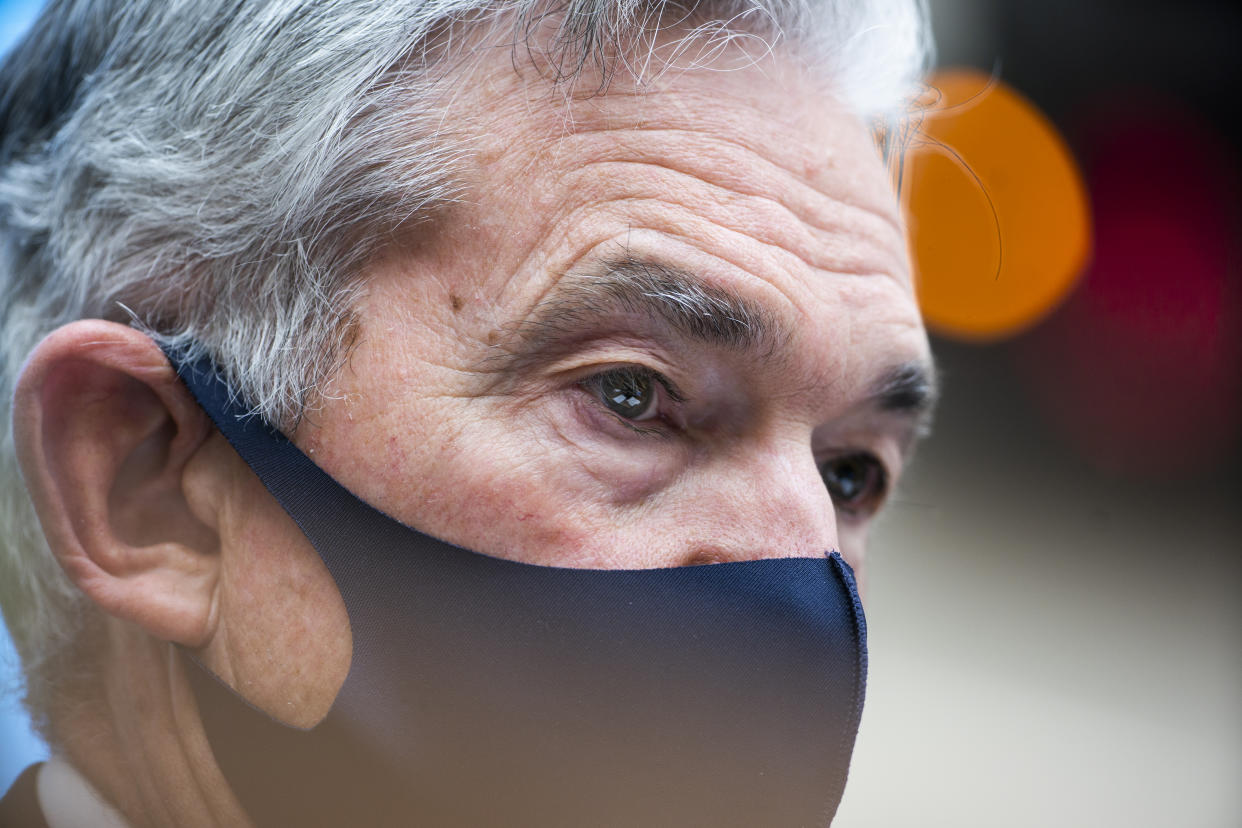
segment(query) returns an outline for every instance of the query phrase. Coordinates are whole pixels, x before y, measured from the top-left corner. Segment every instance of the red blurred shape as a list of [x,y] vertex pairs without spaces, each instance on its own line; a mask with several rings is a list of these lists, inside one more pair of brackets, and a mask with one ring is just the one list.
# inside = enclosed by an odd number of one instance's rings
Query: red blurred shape
[[1071,442],[1095,465],[1109,471],[1144,478],[1206,470],[1232,456],[1242,422],[1242,293],[1239,289],[1239,242],[1237,206],[1237,170],[1232,147],[1186,107],[1143,101],[1140,107],[1113,107],[1096,116],[1083,134],[1096,235],[1093,264],[1078,291],[1059,312],[1020,344],[1020,360],[1042,409]]

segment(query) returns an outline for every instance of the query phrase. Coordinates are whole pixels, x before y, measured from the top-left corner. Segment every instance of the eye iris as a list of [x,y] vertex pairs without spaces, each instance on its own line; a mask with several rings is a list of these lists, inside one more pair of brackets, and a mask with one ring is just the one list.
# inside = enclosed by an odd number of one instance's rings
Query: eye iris
[[857,511],[875,508],[884,494],[883,473],[878,461],[866,455],[851,455],[831,460],[822,467],[823,478],[831,496],[839,506]]
[[650,378],[629,372],[617,372],[606,376],[601,380],[600,387],[604,401],[609,408],[620,416],[633,419],[642,415],[650,406],[653,396],[652,382]]

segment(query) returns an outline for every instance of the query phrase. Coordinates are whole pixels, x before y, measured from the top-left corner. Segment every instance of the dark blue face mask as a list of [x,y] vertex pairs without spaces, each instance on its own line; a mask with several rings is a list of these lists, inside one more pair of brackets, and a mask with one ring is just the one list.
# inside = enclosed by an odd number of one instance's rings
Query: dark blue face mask
[[841,798],[863,703],[866,670],[865,623],[852,572],[839,554],[650,570],[585,570],[536,566],[489,557],[429,537],[382,514],[347,491],[261,419],[247,416],[209,363],[182,364],[173,356],[180,375],[211,419],[307,536],[335,579],[349,616],[354,647],[349,673],[328,715],[309,731],[287,726],[257,710],[195,663],[188,668],[210,744],[225,777],[257,826],[635,826],[821,826],[830,823]]

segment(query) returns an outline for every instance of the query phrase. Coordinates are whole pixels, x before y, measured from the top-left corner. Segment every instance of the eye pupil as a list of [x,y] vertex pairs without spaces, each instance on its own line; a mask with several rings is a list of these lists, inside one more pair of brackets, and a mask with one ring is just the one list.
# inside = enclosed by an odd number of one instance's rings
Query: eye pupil
[[832,472],[837,488],[844,499],[851,500],[857,497],[862,487],[862,472],[857,463],[852,458],[838,464]]
[[641,416],[651,404],[653,393],[651,378],[629,372],[613,372],[602,379],[600,389],[605,402],[609,408],[620,416],[632,419]]

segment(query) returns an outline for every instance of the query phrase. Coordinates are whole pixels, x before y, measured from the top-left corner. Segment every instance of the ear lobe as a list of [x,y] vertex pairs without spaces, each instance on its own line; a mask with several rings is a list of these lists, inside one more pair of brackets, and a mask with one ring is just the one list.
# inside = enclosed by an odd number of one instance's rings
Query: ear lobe
[[210,638],[220,560],[217,532],[189,507],[182,475],[211,432],[211,424],[177,376],[158,346],[144,334],[123,325],[88,319],[59,328],[37,346],[20,376],[14,399],[14,431],[20,465],[51,550],[75,584],[106,613],[137,624],[156,637],[196,648]]

